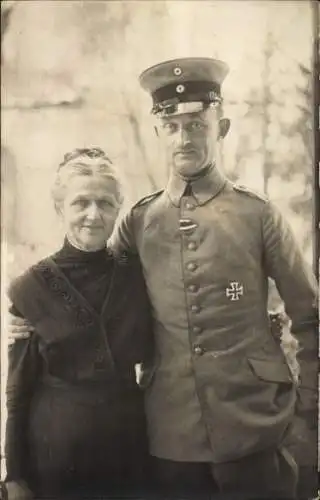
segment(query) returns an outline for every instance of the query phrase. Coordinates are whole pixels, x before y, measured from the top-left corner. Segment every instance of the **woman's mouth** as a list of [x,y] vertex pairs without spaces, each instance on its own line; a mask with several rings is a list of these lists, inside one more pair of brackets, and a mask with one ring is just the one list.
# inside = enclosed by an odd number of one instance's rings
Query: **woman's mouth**
[[83,228],[91,231],[101,230],[104,229],[103,226],[83,226]]

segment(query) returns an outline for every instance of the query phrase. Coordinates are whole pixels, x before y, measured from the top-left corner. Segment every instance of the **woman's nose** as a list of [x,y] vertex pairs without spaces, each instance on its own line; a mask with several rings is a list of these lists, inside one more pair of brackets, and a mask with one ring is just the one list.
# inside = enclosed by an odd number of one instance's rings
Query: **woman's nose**
[[100,217],[99,207],[98,207],[97,203],[93,202],[87,207],[87,212],[86,214],[88,218],[93,220]]

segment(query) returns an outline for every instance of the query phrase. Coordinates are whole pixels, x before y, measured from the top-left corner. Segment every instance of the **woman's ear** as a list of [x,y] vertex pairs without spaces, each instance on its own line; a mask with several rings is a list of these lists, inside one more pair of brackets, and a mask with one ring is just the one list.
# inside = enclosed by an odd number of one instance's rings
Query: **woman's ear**
[[159,132],[157,126],[154,126],[154,130],[157,137],[159,137]]
[[230,128],[231,122],[228,118],[221,118],[219,121],[219,138],[221,138],[223,139],[227,134]]

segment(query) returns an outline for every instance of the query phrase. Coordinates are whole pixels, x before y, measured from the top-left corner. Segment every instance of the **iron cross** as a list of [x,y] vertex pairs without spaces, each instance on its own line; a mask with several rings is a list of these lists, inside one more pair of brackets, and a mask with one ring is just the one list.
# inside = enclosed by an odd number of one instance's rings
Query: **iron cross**
[[230,287],[226,288],[226,296],[230,298],[231,301],[234,301],[239,300],[241,295],[243,295],[243,285],[240,285],[240,283],[236,281],[234,282],[230,282]]

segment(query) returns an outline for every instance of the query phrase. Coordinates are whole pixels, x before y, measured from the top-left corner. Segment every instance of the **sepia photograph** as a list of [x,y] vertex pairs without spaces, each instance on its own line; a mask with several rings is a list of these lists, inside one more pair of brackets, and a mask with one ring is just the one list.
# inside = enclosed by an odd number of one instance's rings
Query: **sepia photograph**
[[318,399],[319,319],[318,306],[320,202],[319,185],[319,6],[311,0],[1,0],[1,500],[315,500],[319,498],[318,473],[320,469]]

